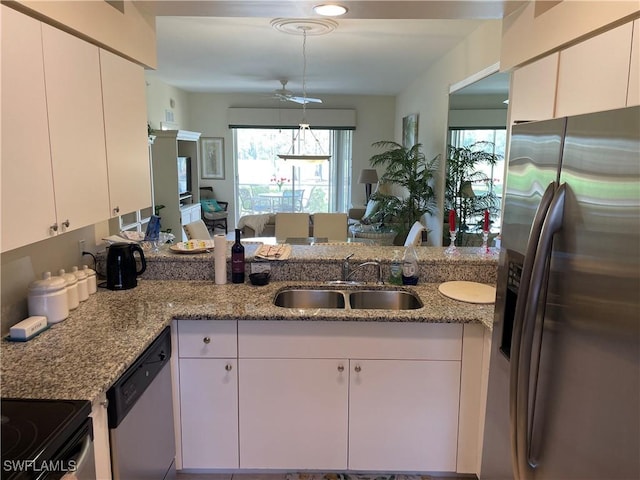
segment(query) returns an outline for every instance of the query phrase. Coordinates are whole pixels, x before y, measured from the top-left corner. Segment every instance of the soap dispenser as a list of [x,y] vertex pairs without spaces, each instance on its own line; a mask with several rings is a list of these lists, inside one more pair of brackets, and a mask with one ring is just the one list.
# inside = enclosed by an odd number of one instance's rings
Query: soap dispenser
[[411,245],[406,247],[403,258],[402,269],[402,284],[407,285],[417,285],[419,277],[419,268],[417,254],[415,248]]

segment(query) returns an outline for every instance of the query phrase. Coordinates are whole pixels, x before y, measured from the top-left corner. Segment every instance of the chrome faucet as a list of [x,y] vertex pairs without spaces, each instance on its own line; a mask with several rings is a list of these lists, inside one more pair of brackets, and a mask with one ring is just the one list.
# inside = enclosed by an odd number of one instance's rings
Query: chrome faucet
[[352,253],[343,259],[342,270],[342,281],[347,282],[353,275],[357,271],[363,267],[367,266],[372,265],[377,267],[377,277],[376,284],[380,285],[384,285],[382,270],[382,264],[378,261],[369,261],[359,264],[352,269],[350,267],[349,260],[353,255]]

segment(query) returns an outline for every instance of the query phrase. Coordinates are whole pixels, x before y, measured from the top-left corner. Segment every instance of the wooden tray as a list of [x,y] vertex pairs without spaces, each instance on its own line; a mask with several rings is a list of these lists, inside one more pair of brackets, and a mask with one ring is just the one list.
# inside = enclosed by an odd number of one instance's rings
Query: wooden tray
[[492,286],[475,282],[463,281],[450,281],[439,285],[438,290],[445,296],[452,299],[469,303],[484,304],[493,304],[495,301],[496,289]]

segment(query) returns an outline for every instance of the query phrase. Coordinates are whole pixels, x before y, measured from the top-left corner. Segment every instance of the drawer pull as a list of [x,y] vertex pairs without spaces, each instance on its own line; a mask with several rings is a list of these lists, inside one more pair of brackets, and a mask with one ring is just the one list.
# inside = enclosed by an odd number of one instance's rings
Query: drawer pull
[[361,371],[361,367],[360,365],[356,365],[354,368],[354,371],[358,373],[362,372]]
[[228,372],[232,370],[232,365],[228,363],[225,366],[225,370]]
[[344,371],[344,367],[341,363],[337,368],[338,371],[342,373]]
[[204,336],[203,341],[205,344],[209,344],[211,341],[210,337],[205,337]]

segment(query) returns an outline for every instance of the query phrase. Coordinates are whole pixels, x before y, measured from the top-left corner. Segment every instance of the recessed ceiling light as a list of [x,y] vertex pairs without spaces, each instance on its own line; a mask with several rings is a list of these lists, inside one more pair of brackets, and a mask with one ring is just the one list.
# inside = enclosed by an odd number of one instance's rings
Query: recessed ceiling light
[[318,5],[312,8],[318,14],[324,16],[338,16],[343,15],[347,12],[347,8],[343,6],[335,4],[324,4],[322,5]]

